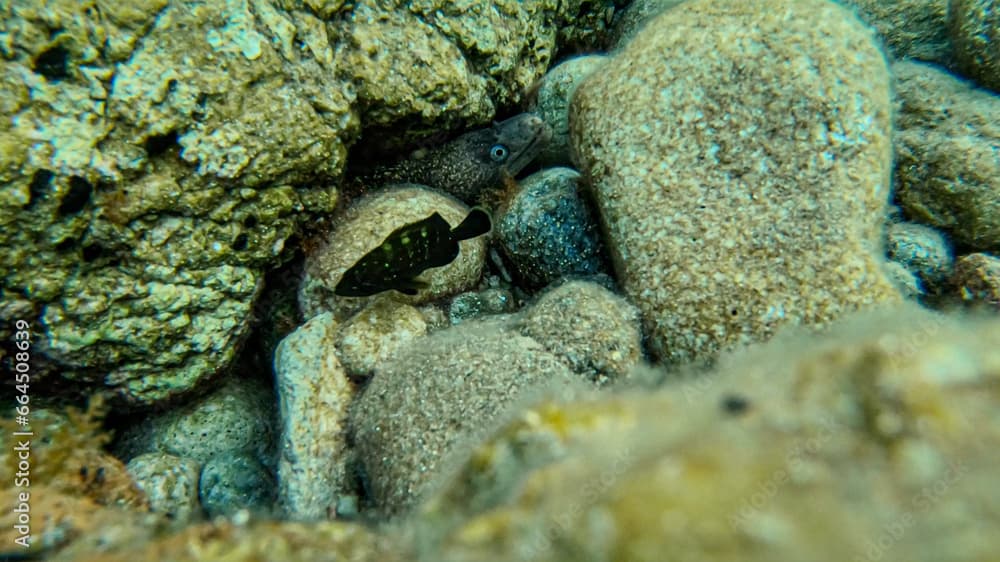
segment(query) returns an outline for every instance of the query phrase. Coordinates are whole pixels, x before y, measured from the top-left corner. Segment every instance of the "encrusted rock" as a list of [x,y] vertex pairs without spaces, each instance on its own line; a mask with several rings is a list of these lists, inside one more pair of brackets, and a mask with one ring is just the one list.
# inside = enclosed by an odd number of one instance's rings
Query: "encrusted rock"
[[198,484],[198,493],[200,502],[208,517],[224,516],[231,515],[242,509],[266,514],[270,511],[275,497],[275,481],[271,472],[255,456],[244,453],[224,453],[213,457],[202,467]]
[[670,363],[710,358],[722,349],[767,339],[783,324],[824,324],[850,311],[901,298],[881,267],[881,225],[890,190],[891,152],[889,79],[884,56],[865,27],[840,5],[820,0],[774,0],[763,5],[735,0],[690,0],[653,19],[600,72],[592,74],[578,87],[571,110],[571,137],[584,174],[593,188],[612,257],[625,291],[643,312],[653,353]]
[[542,166],[564,166],[570,164],[569,125],[568,116],[570,101],[577,86],[584,78],[603,64],[609,58],[602,55],[586,55],[569,59],[552,68],[540,81],[536,95],[528,110],[536,114],[548,125],[552,132],[552,136],[536,158]]
[[300,520],[324,519],[334,514],[339,497],[345,486],[346,444],[346,426],[347,410],[355,392],[337,357],[335,347],[337,324],[330,313],[322,313],[311,319],[285,338],[277,348],[274,365],[281,423],[278,470],[278,492],[279,506],[288,518]]
[[420,312],[412,306],[398,302],[390,298],[378,298],[350,318],[340,327],[336,339],[336,349],[341,364],[350,376],[360,378],[368,377],[379,363],[383,361],[402,346],[427,333],[427,324]]
[[198,494],[198,485],[200,470],[200,464],[193,460],[164,453],[145,453],[130,460],[127,467],[139,488],[143,490],[149,499],[151,511],[163,514],[172,520],[185,521],[200,516],[201,510]]
[[951,38],[954,45],[955,57],[962,72],[974,79],[982,85],[1000,93],[1000,4],[995,0],[951,0],[949,9]]
[[193,460],[202,466],[217,454],[243,452],[250,453],[267,466],[273,467],[275,462],[275,423],[274,400],[270,388],[262,381],[252,377],[230,376],[222,386],[190,402],[159,414],[145,415],[141,421],[124,429],[116,445],[118,455],[127,460],[144,453],[161,452]]
[[517,321],[517,328],[522,334],[532,337],[552,353],[566,362],[573,371],[599,384],[620,381],[642,357],[641,341],[642,337],[639,327],[639,312],[632,304],[598,284],[584,281],[570,281],[546,292],[533,304],[522,312]]
[[958,242],[983,250],[1000,248],[1000,119],[1000,101],[995,94],[981,90],[935,66],[904,61],[893,66],[896,81],[895,90],[900,103],[896,124],[896,197],[909,218],[946,230]]
[[515,305],[514,298],[510,291],[502,288],[491,288],[481,291],[463,293],[455,297],[449,305],[448,316],[450,324],[454,325],[466,320],[484,316],[512,312]]
[[520,189],[514,196],[497,220],[496,236],[504,252],[510,260],[521,282],[528,286],[541,287],[566,276],[596,274],[605,268],[598,226],[579,191],[581,187],[579,173],[569,168],[549,168],[536,173],[521,181]]
[[1000,311],[1000,258],[989,254],[981,253],[976,253],[963,256],[956,261],[954,274],[951,280],[952,286],[957,290],[959,298],[968,304],[989,306]]
[[[304,317],[309,318],[325,310],[333,311],[339,320],[345,319],[353,312],[375,299],[386,297],[385,293],[368,297],[340,297],[332,293],[344,272],[371,250],[379,246],[389,234],[401,226],[421,220],[437,211],[453,228],[466,218],[470,208],[453,197],[416,185],[403,185],[371,193],[348,208],[326,240],[324,246],[307,258],[305,273],[299,292],[299,303]],[[469,288],[479,280],[485,259],[486,245],[484,236],[460,242],[460,255],[447,266],[429,269],[418,277],[429,284],[412,297],[393,292],[390,297],[411,304],[418,304]]]
[[661,13],[682,3],[687,0],[632,0],[624,10],[617,13],[609,37],[611,46],[615,49],[620,49],[630,41],[642,28],[647,22]]
[[501,420],[510,407],[551,389],[572,383],[574,376],[564,364],[532,339],[512,333],[502,333],[495,322],[470,320],[415,341],[378,366],[373,377],[351,412],[351,425],[355,444],[367,475],[371,493],[379,511],[389,514],[404,513],[434,487],[434,482],[450,470],[449,462],[487,433]]
[[954,258],[951,244],[943,234],[933,228],[909,222],[894,222],[887,225],[887,253],[890,259],[902,265],[919,278],[925,292],[936,293],[951,275],[954,267]]
[[865,22],[874,27],[891,57],[896,60],[913,59],[942,64],[947,64],[952,60],[951,41],[948,28],[949,0],[896,0],[889,2],[878,0],[839,0],[844,4],[855,8],[857,16]]

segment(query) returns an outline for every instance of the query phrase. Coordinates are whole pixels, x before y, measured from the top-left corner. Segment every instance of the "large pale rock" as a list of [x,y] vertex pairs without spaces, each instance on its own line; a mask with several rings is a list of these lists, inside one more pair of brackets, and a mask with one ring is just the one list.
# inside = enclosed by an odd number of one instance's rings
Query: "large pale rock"
[[841,6],[820,0],[756,2],[691,0],[651,20],[609,63],[578,86],[571,113],[571,135],[581,167],[592,185],[615,265],[627,293],[642,310],[654,353],[671,362],[713,357],[720,349],[768,338],[783,324],[821,324],[852,310],[900,298],[881,268],[880,229],[888,196],[891,161],[889,77],[884,58],[868,30]]
[[353,395],[353,388],[337,358],[334,344],[337,325],[330,313],[324,313],[313,318],[284,339],[277,348],[275,358],[276,384],[281,421],[280,454],[278,465],[278,505],[289,518],[301,520],[323,519],[334,514],[340,493],[345,489],[346,441],[345,425],[348,407]]

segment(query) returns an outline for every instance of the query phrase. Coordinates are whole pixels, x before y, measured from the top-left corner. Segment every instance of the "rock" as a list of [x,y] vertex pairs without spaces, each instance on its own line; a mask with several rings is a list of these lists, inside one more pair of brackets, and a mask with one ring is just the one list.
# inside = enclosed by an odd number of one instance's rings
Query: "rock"
[[415,307],[387,298],[381,298],[373,301],[358,313],[347,320],[339,330],[336,337],[336,349],[339,360],[348,375],[355,378],[367,378],[379,364],[402,346],[427,333],[428,327],[423,315]]
[[957,261],[951,283],[958,291],[958,295],[962,301],[968,304],[984,305],[1000,310],[1000,258],[989,254],[981,253],[975,253],[960,257]]
[[[18,492],[28,492],[34,502],[43,489],[52,496],[44,502],[68,502],[67,496],[82,498],[99,505],[123,507],[137,512],[149,510],[146,495],[136,485],[123,462],[106,451],[105,446],[112,437],[102,423],[109,406],[99,395],[90,399],[85,410],[69,407],[62,411],[43,407],[33,400],[15,407],[29,406],[30,427],[26,428],[17,423],[14,408],[0,418],[0,433],[5,434],[4,443],[11,445],[0,452],[0,491],[7,487]],[[22,458],[25,442],[29,450],[29,459]],[[17,435],[28,430],[34,435]],[[60,544],[70,536],[54,541]],[[34,513],[50,514],[42,509]],[[32,503],[32,509],[38,508],[38,504]]]
[[580,174],[570,168],[550,168],[533,174],[521,182],[521,187],[497,221],[497,235],[500,245],[524,284],[535,287],[540,287],[567,276],[597,274],[604,268],[598,227],[579,193]]
[[896,92],[900,105],[896,122],[896,197],[909,218],[945,230],[958,243],[985,250],[1000,248],[1000,122],[996,117],[1000,112],[1000,100],[989,92],[980,90],[931,65],[906,62],[894,65]]
[[280,454],[278,465],[278,491],[279,505],[287,518],[299,520],[325,519],[335,513],[338,497],[346,488],[346,426],[347,410],[355,392],[336,356],[335,344],[337,325],[330,313],[323,313],[312,318],[283,340],[277,348],[274,365],[281,423]]
[[925,290],[920,292],[937,293],[951,275],[954,267],[954,258],[951,245],[944,235],[932,228],[918,224],[906,222],[898,222],[887,225],[887,252],[889,259],[899,263],[913,273],[920,281]]
[[45,324],[35,349],[40,366],[77,387],[105,387],[120,398],[116,406],[147,407],[184,394],[227,366],[248,329],[247,316],[256,293],[262,265],[276,262],[284,243],[303,221],[333,209],[337,191],[313,180],[318,175],[335,176],[343,170],[348,143],[359,127],[348,82],[304,50],[286,60],[255,27],[254,16],[245,5],[221,2],[195,6],[155,1],[136,6],[93,6],[67,2],[43,5],[19,0],[0,7],[0,18],[8,22],[0,82],[12,88],[2,107],[3,139],[0,160],[0,260],[3,291],[25,295],[36,312],[31,321]]
[[202,467],[198,487],[198,494],[200,502],[208,517],[230,516],[242,509],[265,513],[269,512],[275,497],[275,483],[273,475],[254,456],[243,453],[225,453],[213,457]]
[[885,264],[885,273],[905,298],[912,300],[916,300],[927,296],[927,291],[923,283],[913,270],[909,269],[900,262],[890,261]]
[[157,560],[165,562],[189,561],[204,553],[223,553],[227,562],[258,562],[262,560],[281,560],[285,562],[330,562],[348,560],[355,562],[401,562],[415,559],[394,541],[363,525],[339,521],[310,523],[279,521],[236,521],[222,520],[191,525],[177,533],[161,534],[144,541],[135,540],[121,544],[113,549],[107,547],[76,551],[71,559],[75,562],[133,562],[137,560]]
[[569,59],[560,63],[545,74],[540,81],[535,99],[529,104],[528,111],[536,114],[548,125],[552,132],[552,136],[536,158],[541,166],[565,166],[571,163],[570,157],[568,112],[571,98],[581,80],[603,64],[608,57],[601,55],[586,55]]
[[476,292],[467,292],[456,296],[450,304],[448,314],[449,321],[451,325],[459,324],[463,321],[489,315],[502,314],[512,312],[515,306],[514,298],[510,291],[502,288],[491,288]]
[[204,465],[216,455],[226,453],[249,453],[267,466],[273,467],[275,462],[275,417],[272,392],[264,382],[250,377],[229,376],[222,386],[188,403],[158,414],[144,416],[141,421],[123,429],[115,447],[116,455],[128,460],[144,453],[161,452],[195,461],[199,466]]
[[165,0],[115,3],[16,0],[0,3],[0,91],[0,290],[17,298],[17,307],[0,306],[0,340],[10,341],[9,324],[28,318],[36,328],[36,374],[52,376],[54,384],[37,387],[110,391],[119,397],[116,407],[143,408],[166,403],[206,383],[229,365],[248,332],[248,317],[262,273],[287,258],[285,245],[295,233],[333,210],[348,151],[366,125],[365,137],[395,148],[408,141],[490,122],[499,107],[513,107],[564,44],[597,43],[606,26],[606,5],[590,0],[507,0],[492,4],[344,2],[169,2]]
[[592,186],[613,261],[624,291],[642,310],[653,354],[670,363],[709,359],[720,350],[767,339],[783,324],[824,324],[850,311],[901,298],[882,269],[882,257],[872,252],[881,245],[881,225],[889,193],[891,157],[889,80],[884,58],[867,30],[843,8],[827,1],[773,0],[763,12],[758,5],[737,1],[691,0],[656,17],[598,73],[592,74],[578,87],[571,110],[571,136],[582,171]]
[[617,13],[609,37],[612,49],[621,49],[637,34],[648,21],[665,11],[681,4],[687,0],[632,0],[625,9]]
[[952,45],[948,30],[949,0],[897,0],[889,3],[879,0],[839,0],[842,4],[854,8],[858,17],[863,21],[874,27],[891,58],[895,60],[912,59],[948,65],[952,59]]
[[151,511],[163,514],[172,520],[187,521],[200,516],[201,510],[198,495],[198,486],[200,467],[199,463],[193,460],[164,453],[144,453],[129,461],[127,468],[138,486],[148,497]]
[[353,440],[365,470],[376,509],[385,514],[400,514],[417,504],[434,486],[436,479],[449,471],[451,459],[459,457],[466,448],[488,433],[513,405],[573,382],[573,375],[566,366],[533,340],[516,334],[499,332],[497,322],[468,320],[456,327],[440,331],[413,342],[378,366],[373,377],[351,411]]
[[[503,0],[489,5],[475,3],[457,4],[440,0],[432,0],[392,10],[370,1],[359,2],[351,11],[351,17],[333,23],[331,33],[351,47],[340,63],[353,74],[359,84],[358,101],[365,108],[364,119],[369,126],[382,126],[409,120],[453,126],[461,121],[487,124],[498,108],[514,105],[546,70],[559,44],[581,42],[593,45],[599,41],[603,30],[605,5],[584,0],[572,0],[568,2]],[[411,140],[427,127],[407,127],[404,139]],[[398,141],[388,134],[379,144],[390,147]]]
[[985,87],[1000,93],[1000,7],[996,0],[952,0],[949,11],[951,36],[954,47],[955,58],[963,74],[972,78]]
[[641,335],[639,327],[639,312],[632,304],[598,284],[584,281],[570,281],[547,291],[532,305],[523,311],[517,323],[519,332],[536,340],[550,352],[566,362],[573,371],[598,384],[621,381],[642,358]]
[[1000,425],[997,420],[1000,349],[1000,320],[969,320],[921,311],[914,308],[851,319],[817,336],[793,335],[723,359],[713,372],[694,378],[670,377],[660,390],[588,396],[566,402],[545,402],[525,409],[473,452],[469,459],[413,516],[419,542],[433,560],[578,560],[627,560],[635,562],[669,560],[759,561],[772,560],[987,560],[1000,546],[992,530],[1000,518],[1000,491],[992,484],[1000,452]]
[[371,193],[350,207],[340,219],[326,240],[324,246],[308,257],[305,267],[305,274],[299,290],[299,304],[304,317],[309,318],[325,310],[333,311],[339,320],[345,319],[352,313],[374,299],[389,298],[411,304],[419,304],[467,289],[478,281],[485,261],[486,245],[484,236],[460,242],[461,253],[454,261],[443,267],[429,269],[417,278],[428,282],[428,287],[419,290],[417,295],[411,297],[399,293],[374,295],[370,297],[338,297],[332,291],[345,271],[371,250],[379,246],[388,235],[399,227],[426,218],[436,211],[454,228],[468,215],[469,208],[453,197],[416,185],[404,185]]

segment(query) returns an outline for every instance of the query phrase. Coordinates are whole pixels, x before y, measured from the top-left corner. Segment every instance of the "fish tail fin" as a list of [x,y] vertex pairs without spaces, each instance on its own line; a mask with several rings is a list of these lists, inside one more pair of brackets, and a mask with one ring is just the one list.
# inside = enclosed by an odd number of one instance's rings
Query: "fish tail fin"
[[487,233],[491,230],[492,225],[489,213],[479,207],[472,209],[465,219],[451,231],[452,238],[457,241],[473,238]]

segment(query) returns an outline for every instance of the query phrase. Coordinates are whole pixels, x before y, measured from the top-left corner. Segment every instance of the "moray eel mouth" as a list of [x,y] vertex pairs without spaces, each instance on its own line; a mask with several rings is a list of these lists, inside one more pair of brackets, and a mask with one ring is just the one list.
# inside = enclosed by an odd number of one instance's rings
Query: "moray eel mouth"
[[527,166],[542,150],[552,137],[552,130],[543,120],[536,115],[529,113],[525,113],[513,117],[494,126],[500,131],[496,142],[508,146],[511,156],[503,167],[512,177]]

